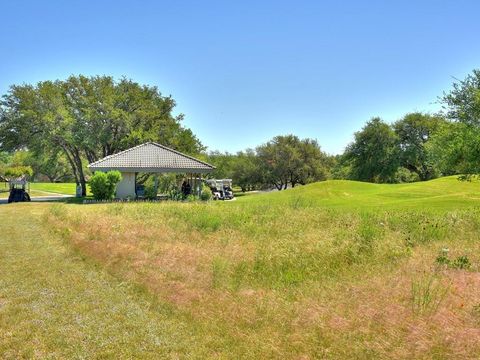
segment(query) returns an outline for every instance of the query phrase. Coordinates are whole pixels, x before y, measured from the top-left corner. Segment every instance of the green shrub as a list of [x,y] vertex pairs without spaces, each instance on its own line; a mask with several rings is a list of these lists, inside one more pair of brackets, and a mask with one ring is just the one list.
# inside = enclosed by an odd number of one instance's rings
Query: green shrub
[[110,171],[106,173],[97,171],[90,179],[89,184],[92,193],[95,199],[100,200],[109,200],[114,198],[117,184],[121,181],[122,177],[120,171]]
[[465,255],[457,257],[454,261],[453,261],[451,266],[456,269],[466,269],[470,268],[471,264],[469,258]]
[[156,199],[157,195],[157,188],[155,185],[155,181],[154,177],[150,176],[144,184],[145,188],[144,196],[148,199]]
[[471,263],[468,257],[465,255],[457,257],[455,260],[451,261],[448,256],[449,249],[443,248],[439,254],[436,259],[436,263],[440,265],[445,265],[449,268],[460,269],[468,269],[471,267]]
[[191,194],[190,194],[186,196],[184,200],[188,202],[192,202],[197,200],[195,199],[197,199],[195,195]]
[[394,183],[407,183],[416,182],[420,181],[419,175],[403,167],[399,167],[394,175],[393,180]]
[[449,249],[445,248],[443,248],[440,252],[436,259],[436,263],[440,265],[447,265],[447,267],[450,263],[450,259],[448,257],[448,255]]
[[169,200],[178,201],[185,199],[183,193],[179,190],[175,188],[174,188],[170,190],[169,191],[167,195],[167,196]]
[[213,196],[211,190],[206,184],[202,184],[202,186],[200,198],[203,201],[207,201],[211,200]]
[[177,189],[177,182],[176,175],[174,174],[163,174],[158,177],[158,192],[161,194],[168,194],[173,190]]

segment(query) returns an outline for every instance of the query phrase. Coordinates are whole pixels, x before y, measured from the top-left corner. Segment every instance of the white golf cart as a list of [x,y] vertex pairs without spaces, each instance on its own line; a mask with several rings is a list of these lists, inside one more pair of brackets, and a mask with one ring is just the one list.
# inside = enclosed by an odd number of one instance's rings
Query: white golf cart
[[209,179],[205,182],[210,188],[212,192],[213,198],[215,200],[232,200],[234,197],[232,187],[232,179]]

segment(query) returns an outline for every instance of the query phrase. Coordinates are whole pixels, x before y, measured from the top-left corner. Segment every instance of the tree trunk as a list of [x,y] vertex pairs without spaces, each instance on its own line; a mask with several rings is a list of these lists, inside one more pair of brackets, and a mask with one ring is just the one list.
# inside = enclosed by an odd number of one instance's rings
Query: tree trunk
[[74,175],[77,186],[80,182],[80,181],[76,167],[75,163],[70,153],[65,145],[61,145],[62,148],[66,157],[72,168],[73,175]]
[[97,159],[97,157],[94,152],[90,150],[86,150],[85,153],[87,157],[87,161],[88,159],[89,163],[91,163],[95,162]]
[[78,149],[79,148],[74,147],[73,150],[74,160],[77,168],[78,174],[79,179],[82,191],[82,196],[86,196],[86,182],[83,170],[80,153]]
[[404,167],[408,169],[410,171],[415,173],[419,176],[420,180],[424,181],[423,175],[421,171],[415,166],[411,164],[405,164]]
[[281,191],[283,187],[283,183],[281,181],[278,185],[275,181],[274,185],[278,191]]

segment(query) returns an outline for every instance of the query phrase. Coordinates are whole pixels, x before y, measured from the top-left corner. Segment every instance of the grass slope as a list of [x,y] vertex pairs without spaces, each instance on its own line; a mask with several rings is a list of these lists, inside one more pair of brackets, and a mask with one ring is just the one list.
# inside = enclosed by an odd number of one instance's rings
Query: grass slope
[[404,210],[409,209],[427,210],[432,209],[456,209],[480,205],[480,181],[459,181],[455,175],[424,182],[401,184],[378,184],[341,180],[333,180],[311,184],[280,192],[274,192],[256,197],[250,196],[239,197],[238,201],[257,202],[282,203],[296,201],[302,201],[316,206],[345,209],[370,209],[375,208]]
[[[60,241],[50,236],[41,225],[42,217],[46,204],[17,204],[13,206],[2,206],[0,210],[2,221],[0,225],[0,309],[0,354],[2,359],[37,358],[142,358],[175,357],[176,353],[187,354],[195,339],[181,319],[174,319],[171,310],[150,304],[142,291],[138,291],[130,284],[118,281],[81,257]],[[19,219],[18,211],[26,215]]]
[[[379,185],[342,181],[329,181],[282,192],[244,196],[233,202],[189,203],[72,205],[68,204],[19,204],[0,207],[0,217],[9,219],[19,210],[33,221],[2,226],[8,239],[2,238],[2,279],[8,286],[0,295],[11,307],[2,325],[12,337],[1,341],[0,350],[12,357],[29,356],[37,346],[45,350],[40,355],[88,357],[98,351],[105,357],[143,357],[143,349],[155,349],[169,356],[200,358],[405,358],[475,358],[480,351],[480,244],[478,238],[480,223],[478,204],[479,184],[459,182],[452,177],[424,183],[400,185]],[[461,256],[467,256],[470,267],[439,265],[435,259],[445,246],[452,261]],[[110,307],[116,308],[123,295],[129,299],[118,312],[118,328],[108,317]],[[43,302],[41,313],[58,310],[58,316],[43,318],[33,311]],[[64,329],[63,316],[70,320],[68,331],[61,332],[62,342],[57,344],[58,329]],[[24,319],[16,304],[24,304],[32,323]],[[129,304],[140,310],[141,316],[129,316]],[[97,328],[105,320],[112,338]],[[89,303],[98,296],[99,313],[95,312]],[[65,305],[74,299],[84,305],[70,309]],[[48,296],[53,291],[60,301],[56,308]],[[34,271],[21,271],[22,265],[30,261]],[[39,320],[46,324],[44,331],[33,329]],[[72,321],[78,311],[86,323]],[[148,337],[141,331],[146,325],[151,331]],[[27,331],[37,331],[32,339],[26,335]],[[144,292],[132,292],[131,288],[142,288]],[[122,330],[126,320],[129,334]],[[147,338],[140,346],[138,336]],[[53,269],[46,274],[39,269]],[[160,335],[160,343],[152,341]]]

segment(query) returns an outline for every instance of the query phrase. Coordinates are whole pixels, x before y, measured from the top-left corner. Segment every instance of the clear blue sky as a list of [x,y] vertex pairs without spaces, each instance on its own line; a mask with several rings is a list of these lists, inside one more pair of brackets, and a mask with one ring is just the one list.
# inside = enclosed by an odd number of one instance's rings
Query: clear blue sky
[[2,1],[0,8],[0,93],[6,93],[8,85],[66,78],[70,74],[125,76],[142,83],[158,86],[164,95],[172,95],[177,102],[177,111],[186,114],[185,122],[210,150],[227,150],[232,152],[263,143],[274,135],[291,133],[304,137],[317,138],[323,149],[331,153],[339,153],[371,116],[379,116],[392,122],[408,111],[437,111],[436,97],[451,86],[454,77],[462,78],[474,68],[480,67],[480,1],[421,1],[117,1]]

